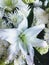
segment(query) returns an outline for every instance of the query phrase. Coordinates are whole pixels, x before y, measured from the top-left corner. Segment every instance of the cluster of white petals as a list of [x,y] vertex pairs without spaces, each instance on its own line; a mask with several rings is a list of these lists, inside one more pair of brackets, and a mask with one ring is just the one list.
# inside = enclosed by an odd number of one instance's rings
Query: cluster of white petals
[[[44,48],[48,46],[46,42],[46,41],[38,39],[35,37],[45,28],[44,24],[40,24],[42,25],[35,26],[28,29],[27,30],[27,26],[25,30],[23,30],[22,29],[22,27],[20,31],[19,26],[16,30],[16,28],[12,29],[0,29],[0,38],[3,40],[5,40],[9,42],[10,44],[8,51],[8,57],[5,62],[7,64],[13,61],[14,60],[15,61],[17,54],[18,56],[18,54],[20,50],[22,54],[26,60],[27,64],[29,65],[33,65],[34,63],[34,59],[33,61],[34,57],[34,52],[33,47],[39,47]],[[28,54],[29,52],[29,56]],[[23,28],[24,29],[24,26]],[[7,35],[7,33],[8,33],[8,34]]]
[[33,25],[38,25],[43,23],[44,24],[48,23],[49,21],[48,14],[45,12],[47,11],[45,11],[41,8],[40,7],[36,7],[35,9],[34,7],[34,18]]
[[[14,61],[14,65],[26,65],[27,62],[27,65],[34,65],[34,47],[37,48],[37,51],[38,49],[40,53],[40,54],[44,54],[48,52],[48,44],[46,43],[49,43],[49,29],[47,32],[47,29],[45,29],[45,25],[46,23],[49,28],[49,26],[48,22],[49,22],[48,18],[49,20],[48,15],[46,12],[47,11],[45,11],[39,7],[34,8],[33,12],[34,14],[34,19],[31,27],[29,29],[28,26],[28,19],[27,18],[31,10],[31,8],[27,5],[29,4],[25,3],[21,0],[0,0],[0,29],[1,27],[0,32],[0,59],[2,55],[5,55],[6,57],[4,65],[5,63],[5,65],[11,63],[13,62],[11,61]],[[42,40],[38,38],[37,39],[38,34],[44,29],[46,30],[44,31],[46,32],[44,38],[46,40]],[[35,7],[36,6],[41,6],[42,4],[42,2],[38,0],[35,1],[33,0],[34,1],[28,0],[25,2],[35,2],[33,3]],[[40,48],[39,50],[38,48]],[[39,5],[38,4],[39,2]],[[46,3],[45,4],[46,6]],[[46,50],[43,50],[44,49]],[[42,50],[44,51],[41,51]]]

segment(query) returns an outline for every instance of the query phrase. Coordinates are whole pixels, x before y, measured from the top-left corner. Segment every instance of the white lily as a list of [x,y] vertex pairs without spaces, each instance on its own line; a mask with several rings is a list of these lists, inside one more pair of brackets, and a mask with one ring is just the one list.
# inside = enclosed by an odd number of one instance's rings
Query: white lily
[[[34,63],[34,58],[33,60],[34,56],[34,52],[33,47],[41,47],[45,48],[47,45],[46,41],[38,39],[35,37],[45,28],[44,24],[40,24],[42,25],[35,26],[30,28],[23,31],[22,31],[19,29],[0,29],[0,38],[5,40],[9,42],[11,44],[8,50],[9,55],[6,61],[5,62],[5,63],[9,63],[9,61],[11,61],[15,59],[17,57],[15,56],[19,54],[18,53],[21,49],[21,53],[24,55],[24,59],[25,58],[28,65],[33,65]],[[28,54],[29,52],[29,56]]]

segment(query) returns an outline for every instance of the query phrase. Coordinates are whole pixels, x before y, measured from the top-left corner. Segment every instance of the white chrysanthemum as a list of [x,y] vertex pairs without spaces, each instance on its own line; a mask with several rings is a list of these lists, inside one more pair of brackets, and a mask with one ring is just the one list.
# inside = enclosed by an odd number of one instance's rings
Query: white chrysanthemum
[[18,7],[16,8],[20,9],[23,14],[27,17],[28,16],[31,9],[30,10],[27,4],[26,4],[21,0],[14,0],[16,1],[12,0],[1,0],[0,3],[0,7],[7,10],[7,11],[11,11],[15,8]]
[[23,2],[22,0],[18,0],[18,2],[16,6],[17,7],[18,7],[23,14],[27,17],[28,16],[31,9],[29,9],[28,5]]
[[16,7],[17,1],[19,0],[0,0],[0,7],[4,9],[8,8],[6,9],[11,10]]
[[[30,11],[27,4],[26,4],[21,0],[1,0],[0,3],[0,7],[9,11],[10,11],[17,7],[17,8],[21,10],[21,12],[23,12],[26,17],[27,17]],[[26,15],[26,13],[27,13],[27,14]]]
[[[28,25],[28,23],[27,19],[21,11],[17,11],[19,12],[9,13],[8,18],[10,22],[11,20],[11,23],[13,23],[15,27],[20,27],[20,29],[23,25],[26,25],[24,28]],[[20,26],[21,24],[22,26]]]
[[10,12],[12,13],[8,13],[8,15],[6,15],[6,16],[8,20],[7,24],[6,21],[3,21],[2,23],[2,27],[3,29],[12,28],[16,27],[16,28],[20,27],[18,28],[23,30],[23,27],[25,30],[27,26],[28,28],[28,23],[27,19],[22,12],[18,10],[18,12],[15,11],[14,13]]
[[9,13],[8,17],[9,19],[9,21],[10,19],[12,23],[16,26],[20,23],[21,23],[24,18],[24,17],[21,13],[17,12],[13,12],[15,13]]
[[47,11],[45,11],[39,7],[35,8],[34,9],[34,19],[33,24],[37,25],[40,24],[44,23],[45,24],[49,22],[48,18],[48,14],[45,12]]
[[[16,29],[15,28],[13,29],[0,29],[0,38],[5,40],[9,42],[11,45],[9,47],[8,51],[9,55],[5,63],[8,63],[12,61],[13,59],[14,61],[16,57],[19,53],[17,52],[22,51],[20,52],[24,55],[24,59],[25,58],[28,65],[33,65],[34,63],[34,58],[33,60],[34,56],[34,51],[33,47],[40,47],[44,48],[48,46],[47,45],[46,41],[42,40],[41,40],[35,37],[45,28],[44,24],[43,24],[33,27],[30,28],[25,30],[22,30],[22,28],[17,27],[19,28]],[[29,56],[28,54],[29,52]],[[24,29],[24,26],[23,28]],[[26,28],[27,28],[27,27],[26,26]],[[20,29],[21,29],[21,30],[20,30]]]

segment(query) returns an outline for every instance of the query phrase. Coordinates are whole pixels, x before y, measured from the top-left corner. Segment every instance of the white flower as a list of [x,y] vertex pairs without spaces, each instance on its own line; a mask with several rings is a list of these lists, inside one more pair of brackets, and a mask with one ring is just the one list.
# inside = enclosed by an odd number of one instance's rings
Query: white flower
[[0,3],[0,7],[7,10],[7,11],[11,11],[15,8],[17,7],[20,11],[21,10],[22,13],[27,17],[28,16],[31,9],[30,10],[27,4],[26,4],[21,0],[14,0],[16,1],[12,0],[1,0]]
[[[5,40],[9,42],[11,45],[9,47],[8,51],[9,55],[6,61],[5,62],[5,63],[9,63],[10,62],[16,58],[16,55],[18,55],[18,52],[21,50],[22,55],[24,55],[24,59],[25,58],[28,65],[33,65],[34,63],[34,58],[33,60],[34,56],[34,51],[33,47],[41,47],[45,48],[47,45],[46,41],[38,39],[35,37],[45,28],[44,24],[40,24],[42,25],[35,26],[30,28],[23,31],[22,32],[19,28],[17,29],[13,28],[15,29],[0,29],[0,38]],[[29,52],[29,56],[28,54]]]
[[2,24],[2,28],[7,29],[8,28],[12,28],[12,23],[15,28],[16,28],[20,27],[18,28],[23,30],[23,27],[25,30],[28,26],[28,22],[27,19],[23,14],[22,12],[18,10],[18,12],[15,11],[14,13],[10,12],[12,13],[8,13],[8,15],[6,15],[7,19],[8,19],[8,23],[5,22],[5,20]]
[[22,12],[18,10],[18,12],[15,11],[14,13],[9,13],[7,19],[8,17],[9,21],[11,21],[14,25],[15,27],[19,27],[17,26],[23,22],[27,22],[26,23],[28,22],[26,17],[24,16]]
[[49,22],[48,18],[48,14],[45,12],[47,11],[45,11],[41,8],[40,7],[36,7],[35,9],[34,7],[34,20],[33,25],[35,22],[35,26],[36,25],[44,23],[45,24]]
[[17,1],[19,0],[0,0],[0,7],[4,9],[8,8],[6,9],[11,10],[16,7]]
[[11,11],[15,8],[18,7],[16,8],[20,9],[23,14],[27,17],[29,14],[30,10],[27,4],[26,4],[21,0],[0,0],[0,7],[9,11]]
[[35,0],[33,4],[35,4],[33,5],[37,7],[42,5],[42,2],[39,0]]
[[27,17],[29,14],[31,9],[29,9],[28,4],[25,4],[22,0],[18,0],[18,2],[16,6],[17,7],[18,7],[23,14]]
[[45,0],[45,1],[44,5],[47,6],[48,2],[48,0]]

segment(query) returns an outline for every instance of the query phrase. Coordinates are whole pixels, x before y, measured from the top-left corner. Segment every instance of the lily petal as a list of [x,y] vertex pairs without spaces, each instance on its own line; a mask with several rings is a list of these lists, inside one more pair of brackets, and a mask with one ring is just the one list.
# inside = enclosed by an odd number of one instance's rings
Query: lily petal
[[32,61],[34,64],[34,50],[31,44],[27,44],[29,45],[28,50]]
[[27,52],[27,50],[24,46],[21,40],[19,43],[19,47],[23,55],[26,56]]
[[18,36],[20,32],[19,33],[17,29],[0,29],[0,38],[7,41],[12,44],[16,42],[17,36]]
[[28,65],[34,65],[32,59],[31,61],[31,57],[28,55],[26,55],[26,60]]
[[26,29],[27,29],[28,25],[28,22],[26,17],[24,17],[23,21],[19,24],[18,29],[18,30],[23,31]]
[[8,57],[6,61],[4,62],[8,63],[9,61],[9,63],[13,61],[20,50],[18,45],[19,44],[15,43],[11,45],[10,46],[8,50]]
[[45,25],[44,24],[40,24],[42,25],[35,26],[28,29],[24,31],[25,36],[30,39],[32,36],[35,37],[45,28]]
[[[30,43],[31,43],[33,47],[44,47],[44,48],[48,46],[46,41],[36,38],[32,39],[30,39]],[[32,41],[31,42],[31,40],[32,40]]]
[[34,64],[33,59],[34,55],[34,51],[32,47],[30,46],[29,50],[28,48],[30,55],[27,55],[28,51],[27,50],[28,46],[27,48],[24,48],[23,43],[22,45],[22,41],[19,45],[19,47],[26,60],[28,65],[33,65]]
[[20,10],[24,8],[27,9],[28,5],[23,2],[22,0],[18,0],[17,4],[16,5]]

